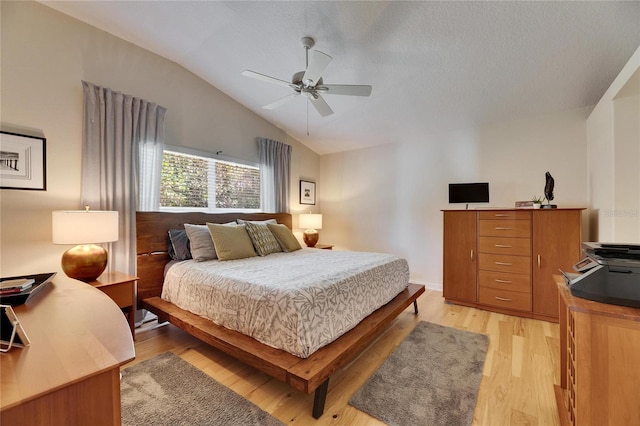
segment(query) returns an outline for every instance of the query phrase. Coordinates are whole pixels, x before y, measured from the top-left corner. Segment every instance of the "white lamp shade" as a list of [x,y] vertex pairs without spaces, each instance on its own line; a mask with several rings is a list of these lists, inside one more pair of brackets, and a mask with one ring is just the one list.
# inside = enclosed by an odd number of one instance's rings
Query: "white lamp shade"
[[322,229],[322,214],[301,214],[299,217],[299,227],[306,229]]
[[111,242],[118,240],[118,211],[93,211],[79,210],[77,211],[52,211],[52,240],[54,244],[91,244]]

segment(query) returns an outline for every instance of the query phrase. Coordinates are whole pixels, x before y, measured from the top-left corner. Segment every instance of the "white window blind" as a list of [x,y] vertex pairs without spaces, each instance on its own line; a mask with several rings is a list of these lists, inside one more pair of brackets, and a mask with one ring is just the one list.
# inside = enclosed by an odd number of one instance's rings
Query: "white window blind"
[[174,151],[165,149],[163,157],[160,203],[161,210],[238,211],[260,211],[260,172],[258,167],[215,158]]

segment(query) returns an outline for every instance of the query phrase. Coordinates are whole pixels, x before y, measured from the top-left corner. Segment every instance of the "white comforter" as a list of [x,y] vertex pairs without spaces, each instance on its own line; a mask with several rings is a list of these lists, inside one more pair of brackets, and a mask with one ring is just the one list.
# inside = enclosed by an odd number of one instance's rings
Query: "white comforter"
[[305,249],[289,253],[275,253],[267,256],[228,261],[213,260],[204,262],[184,261],[171,266],[166,274],[162,298],[181,308],[210,319],[220,325],[250,336],[263,343],[305,358],[352,328],[368,315],[391,300],[408,285],[409,269],[406,260],[388,254],[311,249]]

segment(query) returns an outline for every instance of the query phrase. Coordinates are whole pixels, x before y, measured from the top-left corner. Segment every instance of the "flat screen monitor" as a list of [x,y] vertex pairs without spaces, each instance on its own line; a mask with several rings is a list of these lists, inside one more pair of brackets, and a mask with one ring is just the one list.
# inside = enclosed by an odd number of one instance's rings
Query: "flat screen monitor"
[[489,203],[489,184],[485,182],[483,183],[455,183],[449,184],[449,203]]

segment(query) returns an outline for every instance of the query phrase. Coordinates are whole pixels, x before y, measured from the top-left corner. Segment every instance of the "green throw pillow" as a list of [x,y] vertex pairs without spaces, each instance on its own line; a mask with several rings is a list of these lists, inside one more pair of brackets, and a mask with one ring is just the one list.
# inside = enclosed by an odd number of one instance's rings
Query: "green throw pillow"
[[220,260],[231,260],[251,257],[255,257],[256,255],[251,239],[248,234],[245,225],[232,226],[210,223],[206,223],[215,247],[216,254]]
[[302,248],[298,240],[287,226],[282,224],[267,224],[268,229],[272,232],[284,252],[291,252]]

